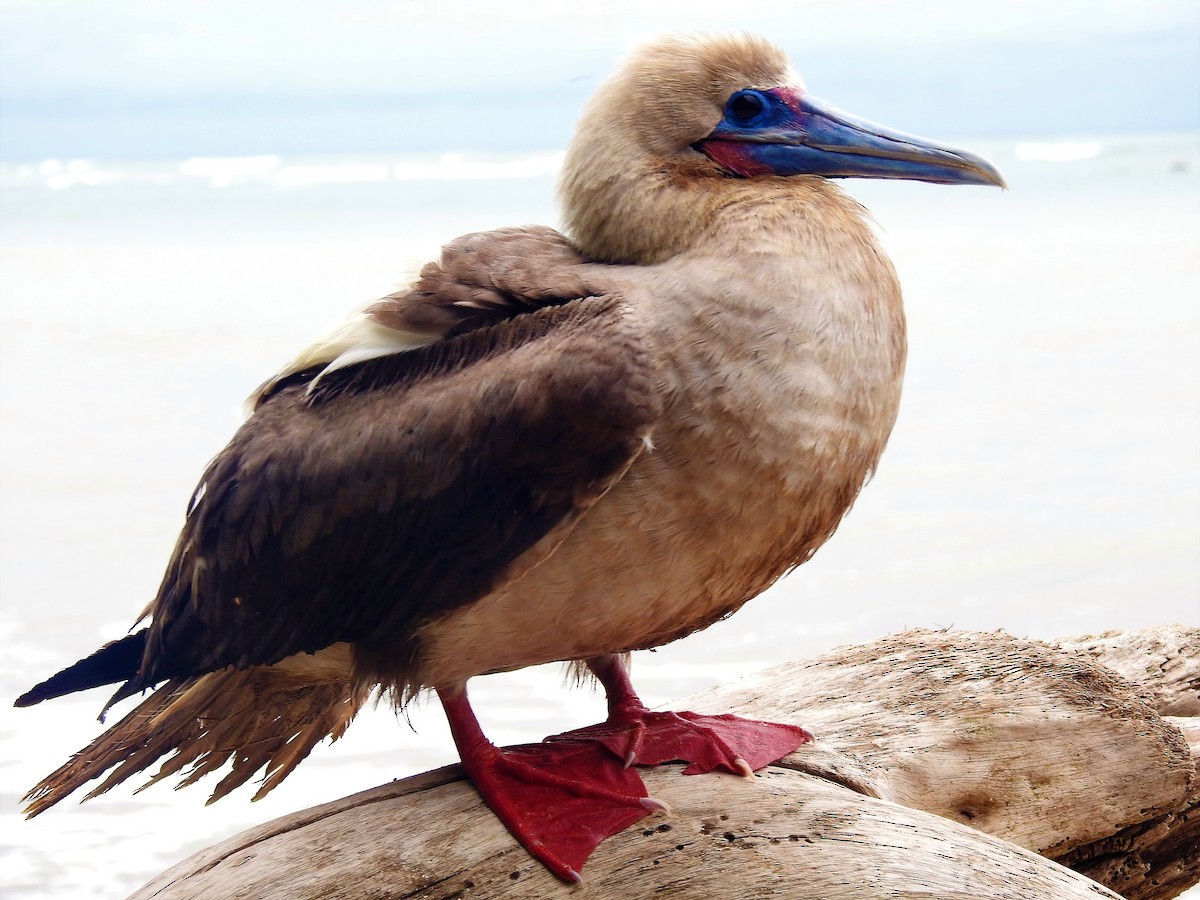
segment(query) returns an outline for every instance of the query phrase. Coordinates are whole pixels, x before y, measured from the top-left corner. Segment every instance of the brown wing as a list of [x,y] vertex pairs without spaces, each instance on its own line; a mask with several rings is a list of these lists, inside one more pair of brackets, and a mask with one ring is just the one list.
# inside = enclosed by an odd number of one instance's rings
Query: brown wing
[[297,652],[314,652],[342,640],[394,651],[400,671],[416,652],[412,634],[419,624],[487,594],[540,538],[590,505],[627,469],[660,412],[652,364],[629,312],[617,297],[595,297],[539,310],[417,350],[329,373],[313,385],[313,369],[278,384],[205,473],[155,603],[142,669],[123,694],[162,680],[233,666],[270,664]]

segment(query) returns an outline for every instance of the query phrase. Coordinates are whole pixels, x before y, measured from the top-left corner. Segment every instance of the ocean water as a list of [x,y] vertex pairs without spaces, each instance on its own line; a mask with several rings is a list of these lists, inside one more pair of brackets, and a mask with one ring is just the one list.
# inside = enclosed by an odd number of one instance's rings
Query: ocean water
[[[998,629],[1042,639],[1181,621],[1200,625],[1200,148],[1195,135],[1128,135],[972,143],[1001,167],[1012,190],[872,182],[845,183],[872,211],[905,286],[911,345],[904,406],[883,466],[828,547],[725,623],[634,660],[635,681],[654,705],[771,664],[916,626]],[[0,350],[0,697],[7,698],[125,631],[154,592],[198,474],[240,422],[242,398],[310,339],[360,303],[387,293],[451,236],[500,226],[555,222],[554,180],[559,154],[504,156],[196,159],[124,164],[61,159],[0,166],[0,253],[3,299]],[[94,735],[103,690],[22,711],[0,702],[0,893],[9,898],[121,897],[187,854],[270,818],[451,761],[455,755],[437,705],[416,704],[406,721],[383,708],[364,714],[340,743],[322,746],[270,797],[251,806],[247,789],[205,809],[205,784],[175,794],[165,784],[135,795],[128,784],[82,806],[72,799],[30,823],[18,817],[19,795]],[[556,666],[473,681],[473,696],[486,730],[499,743],[524,741],[600,719],[604,702],[592,691],[567,689]]]

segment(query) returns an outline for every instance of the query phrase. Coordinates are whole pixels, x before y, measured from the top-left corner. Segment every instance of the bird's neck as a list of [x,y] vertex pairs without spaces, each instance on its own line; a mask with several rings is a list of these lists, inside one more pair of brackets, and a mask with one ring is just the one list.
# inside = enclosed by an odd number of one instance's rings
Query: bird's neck
[[667,260],[691,249],[724,202],[723,179],[704,178],[706,190],[668,173],[646,173],[634,168],[612,167],[613,174],[606,178],[582,177],[568,159],[568,166],[560,186],[566,231],[584,255],[598,262],[619,264],[650,265]]
[[[861,442],[864,468],[871,468],[882,450],[895,417],[905,356],[905,329],[900,290],[894,270],[878,245],[863,208],[829,180],[815,177],[697,180],[643,177],[640,191],[618,179],[589,185],[592,198],[567,208],[573,238],[586,256],[612,264],[614,284],[646,317],[676,383],[671,395],[708,420],[724,419],[731,433],[757,429],[760,409],[787,409],[807,421],[800,425],[779,422],[783,432],[761,443],[794,455],[795,428],[812,434],[830,427]],[[738,378],[739,390],[713,390],[714,383],[730,377]],[[606,218],[592,214],[607,205],[617,211]],[[587,197],[587,192],[564,191],[564,199]]]
[[744,179],[693,175],[687,178],[676,172],[645,173],[631,167],[605,179],[577,178],[568,166],[561,188],[566,231],[583,254],[594,261],[617,264],[652,265],[694,253],[705,246],[725,243],[724,252],[734,255],[764,242],[777,244],[795,241],[802,230],[836,228],[869,235],[862,208],[835,185],[818,177]]
[[[655,266],[623,268],[631,284],[642,283],[649,289],[636,293],[655,339],[660,342],[665,376],[686,434],[680,442],[695,444],[699,436],[711,432],[718,444],[736,437],[742,456],[752,447],[766,471],[823,473],[856,489],[878,460],[895,419],[905,356],[905,325],[897,278],[857,204],[829,182],[813,179],[807,181],[755,182],[753,197],[730,190],[690,237],[692,247]],[[695,448],[716,458],[727,458],[734,449]]]

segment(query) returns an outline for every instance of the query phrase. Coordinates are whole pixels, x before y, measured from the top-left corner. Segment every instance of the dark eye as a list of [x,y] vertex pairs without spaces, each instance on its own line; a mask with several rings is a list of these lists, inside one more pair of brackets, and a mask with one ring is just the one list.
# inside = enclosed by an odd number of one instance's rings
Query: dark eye
[[728,114],[736,121],[745,123],[752,120],[762,113],[766,106],[766,100],[762,94],[756,91],[747,90],[738,92],[731,97],[727,105]]

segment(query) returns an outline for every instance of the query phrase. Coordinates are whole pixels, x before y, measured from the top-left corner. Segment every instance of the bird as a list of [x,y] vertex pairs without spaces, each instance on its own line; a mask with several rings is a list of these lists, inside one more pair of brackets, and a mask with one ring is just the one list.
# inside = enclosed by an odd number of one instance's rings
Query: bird
[[[600,841],[666,806],[648,795],[635,766],[681,760],[690,774],[720,769],[747,775],[812,739],[801,726],[645,708],[627,673],[628,654],[674,641],[729,616],[825,544],[876,469],[897,415],[907,351],[900,284],[864,210],[834,180],[859,177],[1005,187],[999,171],[980,156],[857,119],[811,96],[781,49],[762,37],[739,35],[665,35],[634,50],[587,102],[566,154],[559,183],[564,227],[519,226],[455,238],[408,286],[369,304],[258,387],[245,422],[200,477],[158,592],[129,633],[39,684],[15,701],[18,707],[105,685],[120,685],[107,706],[142,693],[140,704],[28,793],[28,813],[35,816],[96,778],[90,798],[162,761],[151,782],[178,775],[186,785],[231,764],[212,792],[214,801],[264,771],[256,798],[275,788],[322,739],[340,737],[364,703],[381,696],[400,706],[431,690],[442,701],[466,774],[514,837],[556,876],[573,882]],[[607,721],[537,743],[501,748],[487,741],[465,692],[470,678],[558,660],[595,676],[608,693]]]

